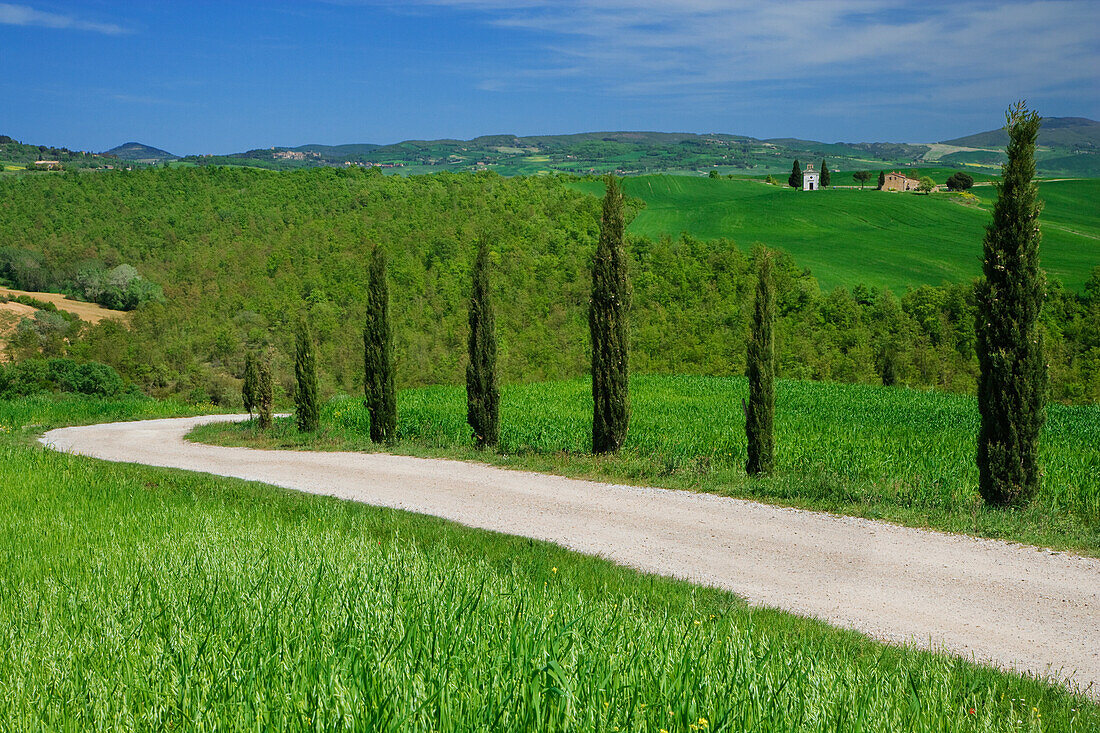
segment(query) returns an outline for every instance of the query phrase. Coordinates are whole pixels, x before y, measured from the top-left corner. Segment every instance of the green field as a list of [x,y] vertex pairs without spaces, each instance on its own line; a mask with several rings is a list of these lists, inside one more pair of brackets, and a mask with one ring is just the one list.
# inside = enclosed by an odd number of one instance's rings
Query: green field
[[[973,189],[982,204],[967,205],[963,196],[945,193],[923,196],[876,191],[873,179],[868,190],[837,189],[808,193],[747,179],[716,179],[675,176],[644,176],[624,179],[625,194],[644,200],[646,205],[630,225],[628,232],[653,238],[685,232],[704,239],[728,237],[744,248],[759,242],[785,251],[814,273],[824,288],[861,284],[891,288],[899,292],[917,285],[964,281],[980,275],[983,231],[990,219],[988,202],[994,192],[991,186]],[[1059,280],[1068,288],[1080,289],[1093,267],[1100,265],[1100,179],[1042,183],[1039,191],[1046,202],[1042,262],[1049,276]],[[575,185],[595,195],[602,195],[602,183],[582,182]]]
[[[399,451],[423,455],[454,456],[555,473],[718,493],[1056,547],[1100,556],[1100,407],[1051,407],[1042,443],[1043,485],[1036,499],[1025,510],[986,510],[978,495],[974,448],[978,416],[973,398],[936,392],[781,380],[777,389],[777,474],[769,479],[747,480],[742,399],[747,397],[746,379],[738,378],[645,376],[632,378],[632,422],[626,446],[616,457],[594,457],[590,454],[591,396],[589,383],[583,380],[505,386],[502,391],[502,441],[499,454],[472,449],[462,387],[428,387],[399,393]],[[290,419],[279,422],[275,432],[260,437],[251,424],[202,426],[193,434],[194,439],[221,443],[305,448],[371,450],[368,415],[359,398],[331,401],[322,413],[322,429],[317,435],[299,435]]]
[[753,609],[726,593],[638,573],[543,543],[462,528],[440,520],[206,475],[89,460],[31,446],[33,435],[58,424],[180,413],[184,407],[142,400],[116,402],[41,398],[0,404],[0,633],[0,718],[10,730],[455,730],[738,731],[742,730],[1087,731],[1100,727],[1100,707],[1057,687],[941,655],[881,645],[857,634],[774,611]]

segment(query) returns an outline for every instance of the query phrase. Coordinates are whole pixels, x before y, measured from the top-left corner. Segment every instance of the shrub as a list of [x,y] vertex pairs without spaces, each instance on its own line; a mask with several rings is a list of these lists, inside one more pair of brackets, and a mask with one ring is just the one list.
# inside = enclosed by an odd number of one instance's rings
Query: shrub
[[77,365],[71,373],[66,384],[59,385],[63,391],[76,392],[82,394],[106,397],[117,396],[123,392],[125,385],[120,375],[110,366],[93,362]]
[[974,182],[973,178],[969,174],[958,172],[953,174],[947,179],[946,184],[948,189],[954,191],[963,191],[967,190],[973,186]]
[[118,396],[126,391],[126,384],[116,370],[107,365],[94,362],[79,363],[67,358],[28,359],[0,369],[0,398],[9,399],[51,392],[66,392],[105,397]]

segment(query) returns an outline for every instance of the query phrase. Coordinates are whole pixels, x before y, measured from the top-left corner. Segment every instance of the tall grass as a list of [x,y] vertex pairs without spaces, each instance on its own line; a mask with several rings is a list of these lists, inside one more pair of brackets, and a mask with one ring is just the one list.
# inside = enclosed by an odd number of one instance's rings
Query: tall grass
[[[448,455],[581,476],[715,492],[977,534],[1100,554],[1100,408],[1051,405],[1042,441],[1043,484],[1036,500],[1022,510],[987,510],[978,495],[975,460],[976,406],[972,397],[937,392],[782,380],[777,383],[776,476],[750,480],[744,473],[746,454],[741,400],[748,395],[744,378],[644,376],[631,379],[632,421],[628,441],[618,456],[597,458],[590,455],[591,395],[586,380],[505,386],[502,390],[500,453],[480,453],[472,449],[461,387],[432,387],[402,391],[399,398],[399,451],[429,455]],[[311,448],[369,450],[366,412],[356,399],[335,399],[325,407],[320,435],[304,438],[284,423],[270,436],[260,436],[249,426],[207,426],[196,431],[194,439],[228,443]]]
[[592,730],[597,731],[882,730],[1097,730],[1100,708],[1059,688],[931,653],[880,645],[855,634],[777,612],[748,608],[732,595],[642,574],[538,542],[461,528],[436,519],[186,472],[98,462],[28,446],[29,423],[44,425],[108,414],[119,419],[178,409],[137,404],[40,401],[0,407],[0,537],[0,718],[10,730]]

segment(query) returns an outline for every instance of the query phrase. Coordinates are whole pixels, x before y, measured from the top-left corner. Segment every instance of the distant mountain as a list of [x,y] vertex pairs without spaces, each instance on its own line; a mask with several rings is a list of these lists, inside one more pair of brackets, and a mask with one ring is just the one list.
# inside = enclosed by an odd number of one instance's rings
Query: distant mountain
[[[1083,117],[1050,117],[1042,120],[1038,143],[1042,146],[1082,149],[1100,149],[1100,122]],[[976,148],[1004,148],[1008,141],[1007,134],[1002,128],[949,140],[942,144]]]
[[136,142],[128,142],[106,151],[102,154],[112,155],[124,160],[129,160],[144,163],[157,163],[179,159],[179,157],[166,151]]
[[[725,133],[688,133],[640,131],[600,131],[570,134],[521,136],[506,134],[485,135],[471,139],[408,140],[389,144],[308,145],[256,149],[228,155],[189,156],[180,162],[199,165],[243,165],[279,171],[325,166],[365,166],[412,174],[445,171],[493,170],[505,176],[559,172],[577,175],[612,173],[628,176],[647,173],[785,175],[796,158],[804,163],[826,158],[833,171],[870,170],[933,165],[996,173],[1004,160],[1005,132],[993,130],[932,145],[882,142],[823,142],[793,138],[760,139]],[[1045,118],[1040,136],[1039,172],[1044,175],[1100,176],[1100,122],[1078,117]],[[962,150],[945,149],[943,145],[967,148]]]

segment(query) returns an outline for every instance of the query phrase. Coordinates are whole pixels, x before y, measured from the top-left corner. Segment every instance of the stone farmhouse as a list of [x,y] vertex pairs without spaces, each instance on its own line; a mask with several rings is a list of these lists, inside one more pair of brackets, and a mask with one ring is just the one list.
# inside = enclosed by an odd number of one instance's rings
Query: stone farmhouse
[[885,181],[881,190],[898,191],[906,191],[917,190],[920,181],[909,177],[903,173],[893,172],[885,174]]
[[803,172],[803,191],[820,190],[819,177],[819,172],[814,169],[813,163],[808,163],[806,168]]

